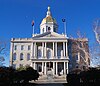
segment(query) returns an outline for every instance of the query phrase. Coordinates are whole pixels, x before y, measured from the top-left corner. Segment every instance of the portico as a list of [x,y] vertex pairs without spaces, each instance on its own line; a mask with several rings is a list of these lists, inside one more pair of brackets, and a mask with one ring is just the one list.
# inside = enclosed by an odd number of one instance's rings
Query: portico
[[[67,45],[67,40],[65,39],[63,39],[59,41],[59,38],[57,37],[56,36],[54,41],[54,38],[51,38],[51,40],[48,40],[49,37],[46,36],[52,34],[52,36],[56,35],[50,32],[46,35],[45,34],[45,38],[43,39],[41,38],[41,41],[40,39],[40,37],[38,40],[37,40],[33,40],[36,41],[32,43],[33,45],[32,51],[35,53],[31,55],[34,55],[31,57],[32,67],[37,70],[37,71],[42,73],[43,75],[47,75],[48,70],[49,71],[52,71],[53,75],[61,75],[62,72],[62,75],[66,75],[68,72],[68,60]],[[57,40],[58,38],[58,42]],[[39,39],[40,41],[39,40],[38,42]]]
[[[43,61],[36,61],[32,62],[33,66],[33,68],[37,70],[39,72],[43,74],[41,75],[47,75],[48,70],[49,71],[52,71],[53,75],[65,75],[68,74],[68,61],[60,61],[54,60],[50,61],[47,60]],[[62,73],[63,74],[61,74],[61,73]]]

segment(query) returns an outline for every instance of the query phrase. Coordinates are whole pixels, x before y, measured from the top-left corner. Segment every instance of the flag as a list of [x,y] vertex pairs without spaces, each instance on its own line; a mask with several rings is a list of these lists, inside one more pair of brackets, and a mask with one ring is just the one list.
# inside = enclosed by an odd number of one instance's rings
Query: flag
[[65,22],[65,19],[62,19],[62,22]]
[[34,26],[34,21],[32,19],[32,26]]

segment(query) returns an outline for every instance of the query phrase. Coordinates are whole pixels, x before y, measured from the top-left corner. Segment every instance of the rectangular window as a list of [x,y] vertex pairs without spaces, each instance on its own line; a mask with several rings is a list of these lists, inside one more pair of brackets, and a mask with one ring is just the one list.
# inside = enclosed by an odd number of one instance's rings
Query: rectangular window
[[17,50],[17,45],[15,45],[14,48],[14,50]]
[[13,56],[13,61],[17,60],[16,59],[16,53],[14,53]]
[[31,45],[28,45],[28,49],[29,51],[31,47],[29,46]]
[[30,54],[28,52],[27,56],[27,60],[30,60]]
[[23,50],[24,49],[24,45],[21,45],[21,50]]
[[75,57],[78,62],[78,55],[75,56]]
[[23,60],[24,56],[23,58],[23,53],[21,53],[20,56],[20,60]]

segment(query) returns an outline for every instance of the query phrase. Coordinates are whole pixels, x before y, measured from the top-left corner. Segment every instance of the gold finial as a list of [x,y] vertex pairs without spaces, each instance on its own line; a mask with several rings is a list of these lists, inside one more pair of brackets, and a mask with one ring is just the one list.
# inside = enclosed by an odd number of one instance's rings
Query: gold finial
[[48,6],[48,11],[50,11],[50,6]]
[[51,16],[50,7],[48,5],[48,9],[46,17]]

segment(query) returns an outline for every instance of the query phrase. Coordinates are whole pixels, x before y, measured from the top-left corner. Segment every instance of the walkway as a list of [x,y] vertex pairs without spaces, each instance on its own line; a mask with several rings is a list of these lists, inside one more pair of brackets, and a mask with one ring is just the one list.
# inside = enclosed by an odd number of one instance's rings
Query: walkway
[[38,84],[35,86],[65,86],[61,83],[48,83],[46,84]]

